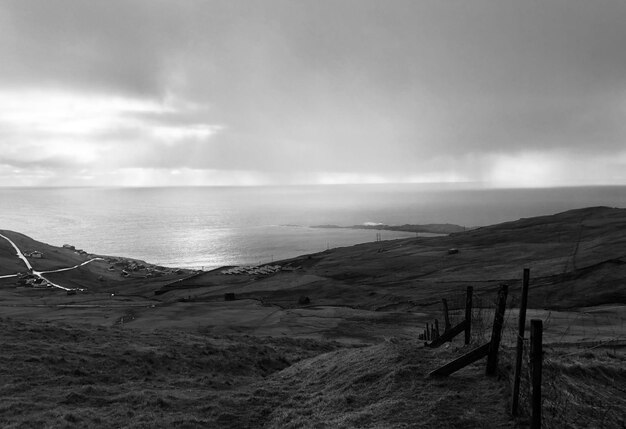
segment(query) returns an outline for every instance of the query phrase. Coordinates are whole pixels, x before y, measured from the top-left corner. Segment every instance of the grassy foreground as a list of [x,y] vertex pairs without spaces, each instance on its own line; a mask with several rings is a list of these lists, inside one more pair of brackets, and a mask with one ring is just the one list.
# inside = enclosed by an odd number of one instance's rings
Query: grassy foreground
[[[459,341],[437,350],[426,349],[420,342],[391,338],[375,345],[353,346],[330,341],[248,336],[214,336],[163,330],[150,333],[131,329],[96,327],[79,327],[47,322],[22,322],[5,318],[0,320],[3,343],[0,353],[0,425],[4,428],[79,428],[90,427],[165,428],[223,427],[314,428],[501,428],[524,427],[528,417],[525,409],[520,420],[514,421],[508,416],[512,350],[505,350],[501,359],[501,371],[497,377],[485,377],[483,361],[472,365],[447,378],[435,379],[425,377],[431,370],[469,350]],[[544,426],[550,428],[623,427],[626,402],[623,387],[626,383],[625,357],[623,350],[609,349],[580,350],[561,346],[548,349],[544,382]],[[522,384],[522,402],[527,393]]]
[[453,379],[432,380],[424,377],[427,372],[460,351],[449,349],[434,351],[425,349],[418,342],[393,340],[370,346],[347,346],[334,342],[305,339],[238,337],[215,337],[171,331],[149,333],[119,328],[75,327],[43,322],[20,322],[4,318],[0,323],[4,346],[0,350],[0,425],[5,428],[45,427],[277,427],[514,427],[507,417],[505,388],[499,380],[484,377],[482,365],[468,368]]

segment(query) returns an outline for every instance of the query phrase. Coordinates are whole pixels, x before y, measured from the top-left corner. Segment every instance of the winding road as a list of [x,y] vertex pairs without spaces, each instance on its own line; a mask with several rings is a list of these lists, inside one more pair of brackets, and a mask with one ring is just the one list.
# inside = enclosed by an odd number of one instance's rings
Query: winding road
[[[63,268],[55,270],[43,271],[38,271],[34,270],[28,259],[26,257],[16,244],[9,238],[2,234],[0,234],[0,237],[8,241],[16,251],[17,256],[24,262],[28,270],[35,276],[40,278],[52,286],[67,291],[72,289],[57,284],[52,282],[48,279],[42,275],[45,274],[66,271],[72,270],[89,263],[98,260],[103,260],[103,258],[93,258],[80,264],[76,265],[72,267]],[[0,276],[0,279],[4,278],[17,277],[18,273],[10,275]]]

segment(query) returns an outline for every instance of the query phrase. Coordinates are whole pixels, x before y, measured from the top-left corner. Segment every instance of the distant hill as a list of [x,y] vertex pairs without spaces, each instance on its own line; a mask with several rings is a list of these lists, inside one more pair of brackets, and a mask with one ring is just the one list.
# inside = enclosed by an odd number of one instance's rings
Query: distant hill
[[491,296],[501,283],[509,284],[512,296],[519,296],[523,268],[531,268],[530,306],[536,308],[563,309],[626,302],[626,217],[626,210],[603,207],[594,207],[545,216],[525,219],[433,237],[419,237],[361,244],[298,257],[276,263],[296,270],[265,278],[226,276],[215,273],[202,274],[176,284],[176,291],[168,290],[164,296],[187,297],[191,292],[200,299],[212,299],[226,290],[236,292],[238,297],[254,299],[266,304],[289,308],[296,306],[300,297],[307,296],[314,305],[345,306],[368,310],[404,310],[437,308],[443,296],[452,299],[462,294],[466,287],[472,285],[477,295]]
[[[309,273],[324,276],[333,287],[326,292],[321,281],[312,292],[325,302],[332,302],[341,288],[358,305],[375,309],[436,305],[444,294],[455,294],[472,284],[478,291],[492,291],[502,283],[508,283],[515,294],[520,286],[522,269],[526,267],[531,269],[531,285],[530,302],[533,307],[565,308],[614,303],[626,303],[626,209],[603,207],[590,207],[551,215],[529,218],[450,234],[442,237],[412,238],[381,243],[368,243],[321,253],[300,261]],[[448,255],[449,248],[458,248],[458,254]]]

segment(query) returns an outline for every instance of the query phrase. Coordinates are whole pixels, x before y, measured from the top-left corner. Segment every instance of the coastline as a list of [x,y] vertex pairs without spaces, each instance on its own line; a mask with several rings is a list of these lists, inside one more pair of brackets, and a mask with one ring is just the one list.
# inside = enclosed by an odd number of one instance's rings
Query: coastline
[[442,236],[465,231],[475,228],[469,228],[462,226],[448,223],[444,224],[432,224],[420,225],[416,224],[390,225],[380,223],[382,224],[367,224],[347,226],[343,226],[331,224],[327,225],[316,225],[310,226],[310,228],[321,229],[356,229],[382,231],[392,231],[411,232],[425,236]]

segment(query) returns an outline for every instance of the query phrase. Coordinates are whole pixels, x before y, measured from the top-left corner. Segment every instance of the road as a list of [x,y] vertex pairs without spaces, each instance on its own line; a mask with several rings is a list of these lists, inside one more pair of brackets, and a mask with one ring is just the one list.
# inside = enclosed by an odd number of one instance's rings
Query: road
[[0,236],[9,242],[17,252],[17,256],[23,261],[29,270],[33,269],[32,268],[31,264],[18,247],[12,240],[5,236],[1,234],[0,235]]
[[[48,279],[42,275],[52,273],[72,270],[89,263],[98,260],[104,260],[101,258],[93,258],[80,264],[71,267],[54,270],[46,271],[38,271],[34,270],[28,259],[26,257],[16,244],[9,238],[2,234],[0,234],[0,237],[8,241],[16,251],[17,256],[24,262],[28,270],[35,276],[40,278],[48,283],[52,286],[67,291],[72,289],[70,289],[52,282]],[[16,277],[17,273],[12,275],[0,276],[0,278],[5,278]]]

